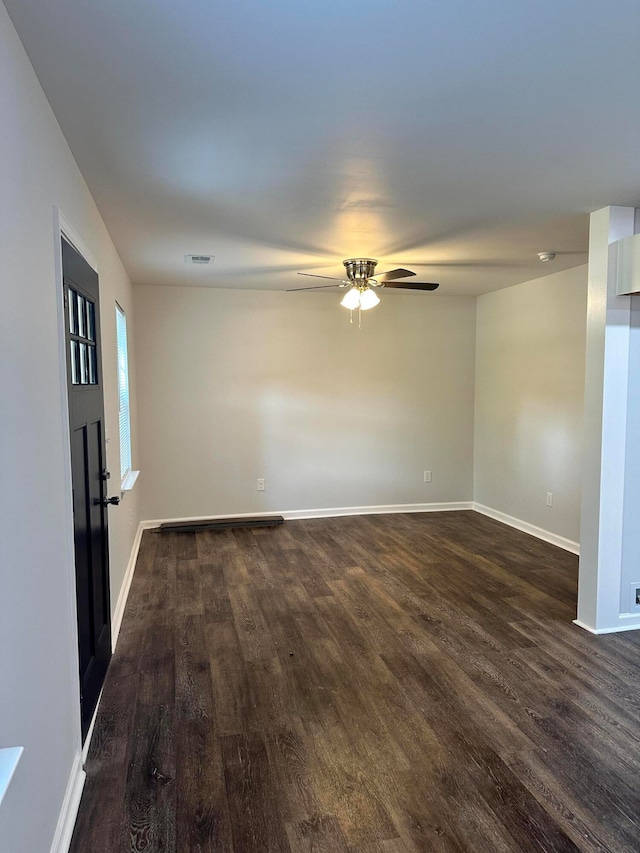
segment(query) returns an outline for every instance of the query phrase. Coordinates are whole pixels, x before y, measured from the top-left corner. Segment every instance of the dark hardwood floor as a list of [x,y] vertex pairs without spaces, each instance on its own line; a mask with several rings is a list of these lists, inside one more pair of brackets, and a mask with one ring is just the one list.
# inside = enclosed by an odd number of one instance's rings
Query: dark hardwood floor
[[132,851],[271,853],[406,853],[410,851],[527,851],[640,851],[640,635],[632,633],[594,637],[570,623],[575,614],[578,558],[470,511],[449,513],[352,517],[288,522],[281,528],[172,534],[145,533],[116,652],[108,673],[86,768],[88,776],[71,849],[76,853],[122,853]]

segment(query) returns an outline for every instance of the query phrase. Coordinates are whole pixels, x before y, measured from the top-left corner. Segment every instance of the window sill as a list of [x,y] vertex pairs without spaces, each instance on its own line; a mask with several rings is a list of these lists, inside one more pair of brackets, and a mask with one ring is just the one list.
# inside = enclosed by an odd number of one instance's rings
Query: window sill
[[121,492],[126,492],[132,490],[135,484],[140,473],[140,471],[130,471],[125,477],[122,481],[121,486]]
[[23,747],[14,747],[10,748],[4,748],[0,749],[0,803],[1,803],[10,783],[23,752]]

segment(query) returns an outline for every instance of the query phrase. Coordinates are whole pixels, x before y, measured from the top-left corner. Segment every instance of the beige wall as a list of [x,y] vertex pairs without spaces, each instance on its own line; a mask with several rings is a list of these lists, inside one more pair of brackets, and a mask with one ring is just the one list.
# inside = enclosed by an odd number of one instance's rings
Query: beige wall
[[[154,519],[233,513],[471,500],[472,478],[475,299],[425,294],[383,293],[380,306],[364,314],[362,330],[349,324],[349,313],[339,306],[340,294],[264,292],[142,286],[134,288],[137,338],[143,518]],[[423,470],[433,470],[433,483],[423,483]],[[267,480],[265,493],[255,489],[258,477]]]
[[[0,681],[0,746],[23,745],[24,755],[0,809],[0,848],[13,853],[49,851],[80,743],[78,670],[69,478],[69,448],[62,386],[64,373],[59,354],[58,293],[55,261],[54,206],[58,206],[97,260],[100,275],[108,462],[117,482],[118,456],[114,303],[117,298],[131,314],[131,288],[125,272],[4,7],[0,1],[0,256],[2,263],[0,393],[3,415],[0,436]],[[138,522],[137,497],[133,492],[110,516],[112,606],[116,602]]]
[[[475,418],[474,483],[475,500],[481,504],[573,541],[579,540],[587,281],[586,265],[478,297]],[[553,493],[553,507],[546,507],[546,492]]]

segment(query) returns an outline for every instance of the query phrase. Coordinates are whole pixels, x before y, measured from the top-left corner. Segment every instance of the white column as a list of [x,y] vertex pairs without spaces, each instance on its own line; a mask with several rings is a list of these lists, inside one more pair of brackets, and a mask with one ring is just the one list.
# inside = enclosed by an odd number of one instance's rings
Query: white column
[[617,252],[616,241],[634,234],[634,208],[608,207],[591,214],[590,227],[588,303],[585,390],[584,454],[577,624],[596,633],[640,628],[640,608],[632,607],[631,582],[640,581],[640,562],[635,577],[628,556],[637,550],[640,506],[631,507],[631,502],[637,502],[639,490],[629,487],[632,468],[638,466],[632,444],[639,442],[638,406],[634,399],[640,376],[637,340],[638,326],[632,310],[632,296],[616,296]]

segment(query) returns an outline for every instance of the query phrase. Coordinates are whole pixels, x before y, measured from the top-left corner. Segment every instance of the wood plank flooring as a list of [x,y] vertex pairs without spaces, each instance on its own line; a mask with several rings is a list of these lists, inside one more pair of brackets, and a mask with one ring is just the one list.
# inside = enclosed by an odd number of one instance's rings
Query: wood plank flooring
[[352,517],[288,522],[281,528],[162,534],[145,531],[117,648],[108,673],[86,768],[88,776],[71,848],[74,853],[335,853],[461,853],[640,851],[640,634],[632,633],[595,637],[574,626],[578,558],[472,512]]

